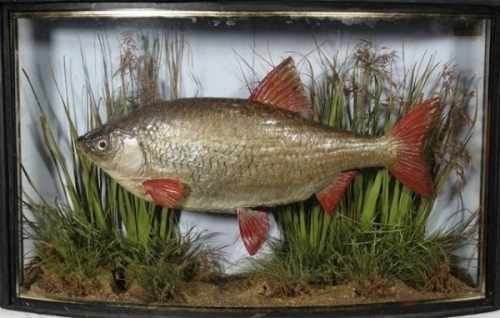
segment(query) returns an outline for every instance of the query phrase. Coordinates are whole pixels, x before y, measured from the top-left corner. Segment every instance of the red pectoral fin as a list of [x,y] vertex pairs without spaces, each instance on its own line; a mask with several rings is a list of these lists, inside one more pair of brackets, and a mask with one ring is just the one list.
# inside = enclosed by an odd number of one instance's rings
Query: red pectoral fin
[[183,185],[178,181],[170,179],[153,179],[151,180],[147,180],[142,183],[147,192],[153,200],[155,204],[166,207],[170,208],[174,208],[180,199],[182,195],[183,191]]
[[324,189],[317,193],[315,193],[321,205],[325,211],[328,215],[332,215],[335,210],[340,202],[341,198],[348,186],[355,177],[357,172],[355,171],[349,171],[341,174],[329,185]]
[[305,90],[295,66],[293,59],[290,57],[283,61],[270,72],[260,83],[252,93],[249,99],[252,101],[261,103],[295,112],[306,113],[311,113],[312,109],[306,95]]
[[249,254],[253,255],[258,252],[265,240],[267,236],[270,227],[270,223],[268,218],[267,213],[260,211],[256,211],[248,209],[242,208],[237,209],[237,214],[239,223],[240,235],[245,246]]

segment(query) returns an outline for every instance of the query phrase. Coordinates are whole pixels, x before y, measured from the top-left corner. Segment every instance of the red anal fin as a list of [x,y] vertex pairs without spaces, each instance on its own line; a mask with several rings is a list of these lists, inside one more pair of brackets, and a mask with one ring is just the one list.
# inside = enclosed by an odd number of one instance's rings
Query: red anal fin
[[150,180],[145,180],[142,184],[153,200],[155,204],[166,207],[170,208],[174,208],[181,198],[183,191],[183,185],[178,181],[170,179],[154,179]]
[[305,90],[292,58],[288,57],[272,70],[260,83],[250,96],[249,100],[284,109],[290,111],[304,113],[311,113],[312,111],[310,104],[307,98]]
[[355,177],[357,173],[356,171],[348,171],[343,173],[342,173],[329,185],[324,189],[317,193],[316,194],[317,198],[325,212],[329,215],[333,215],[333,213],[337,207],[340,202],[343,195],[345,191],[349,185]]
[[270,223],[266,212],[258,211],[253,210],[244,208],[238,208],[237,213],[239,225],[240,235],[245,246],[248,252],[251,256],[257,253],[263,244],[267,237],[270,226]]
[[409,112],[388,132],[387,136],[397,140],[398,150],[398,160],[388,168],[391,174],[399,180],[403,184],[421,196],[428,198],[432,197],[433,189],[433,184],[428,165],[427,165],[424,153],[425,142],[429,135],[438,117],[439,109],[441,104],[439,98],[433,98],[425,101],[416,106]]

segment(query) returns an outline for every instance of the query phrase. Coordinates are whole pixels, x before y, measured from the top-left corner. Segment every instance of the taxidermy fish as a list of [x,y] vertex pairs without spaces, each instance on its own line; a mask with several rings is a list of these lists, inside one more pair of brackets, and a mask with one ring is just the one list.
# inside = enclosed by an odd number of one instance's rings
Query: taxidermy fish
[[387,135],[382,137],[368,136],[332,128],[305,118],[299,114],[312,111],[293,61],[290,56],[269,73],[247,99],[203,98],[190,98],[159,102],[140,108],[125,117],[109,122],[77,139],[78,149],[126,189],[137,196],[161,206],[195,211],[237,213],[240,235],[249,254],[254,255],[265,241],[269,228],[268,216],[260,207],[273,206],[306,200],[314,193],[327,214],[333,213],[343,193],[356,174],[355,170],[366,167],[386,167],[400,181],[419,195],[431,198],[433,186],[422,148],[438,114],[439,99],[427,100],[415,107],[393,127]]

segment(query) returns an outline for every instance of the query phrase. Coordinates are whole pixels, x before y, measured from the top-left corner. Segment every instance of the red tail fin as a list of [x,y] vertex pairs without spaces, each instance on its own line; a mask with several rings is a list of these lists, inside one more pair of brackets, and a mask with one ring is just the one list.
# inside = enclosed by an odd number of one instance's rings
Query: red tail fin
[[432,196],[433,185],[429,169],[426,163],[423,148],[426,141],[437,118],[440,100],[437,98],[427,100],[416,106],[397,123],[389,132],[387,136],[398,140],[398,150],[399,154],[397,162],[389,167],[389,171],[402,183],[418,194],[428,198]]

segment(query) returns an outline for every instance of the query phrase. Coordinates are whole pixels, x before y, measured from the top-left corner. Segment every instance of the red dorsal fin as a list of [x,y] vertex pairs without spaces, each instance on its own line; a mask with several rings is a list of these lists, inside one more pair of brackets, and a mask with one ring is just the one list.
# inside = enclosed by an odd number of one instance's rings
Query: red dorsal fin
[[340,202],[343,195],[348,186],[355,177],[357,173],[356,171],[348,171],[343,173],[342,173],[329,185],[324,189],[317,193],[316,194],[318,200],[325,211],[328,215],[332,215],[335,210]]
[[142,183],[147,192],[153,200],[155,204],[166,207],[170,208],[174,208],[181,198],[183,192],[183,188],[182,184],[178,181],[170,179],[153,179],[151,180],[147,180]]
[[292,58],[288,57],[272,70],[260,83],[250,96],[249,100],[284,109],[295,112],[306,113],[311,113],[312,111],[310,104],[307,98],[305,90]]
[[424,153],[424,145],[439,115],[439,110],[441,103],[439,98],[433,98],[425,101],[416,106],[409,112],[388,132],[387,136],[397,140],[398,150],[399,155],[397,161],[389,167],[389,171],[403,184],[421,196],[428,198],[432,197],[433,189],[433,184]]
[[248,252],[251,256],[257,253],[261,247],[267,237],[268,232],[270,227],[270,223],[266,212],[252,210],[244,208],[238,208],[237,213],[241,238]]

